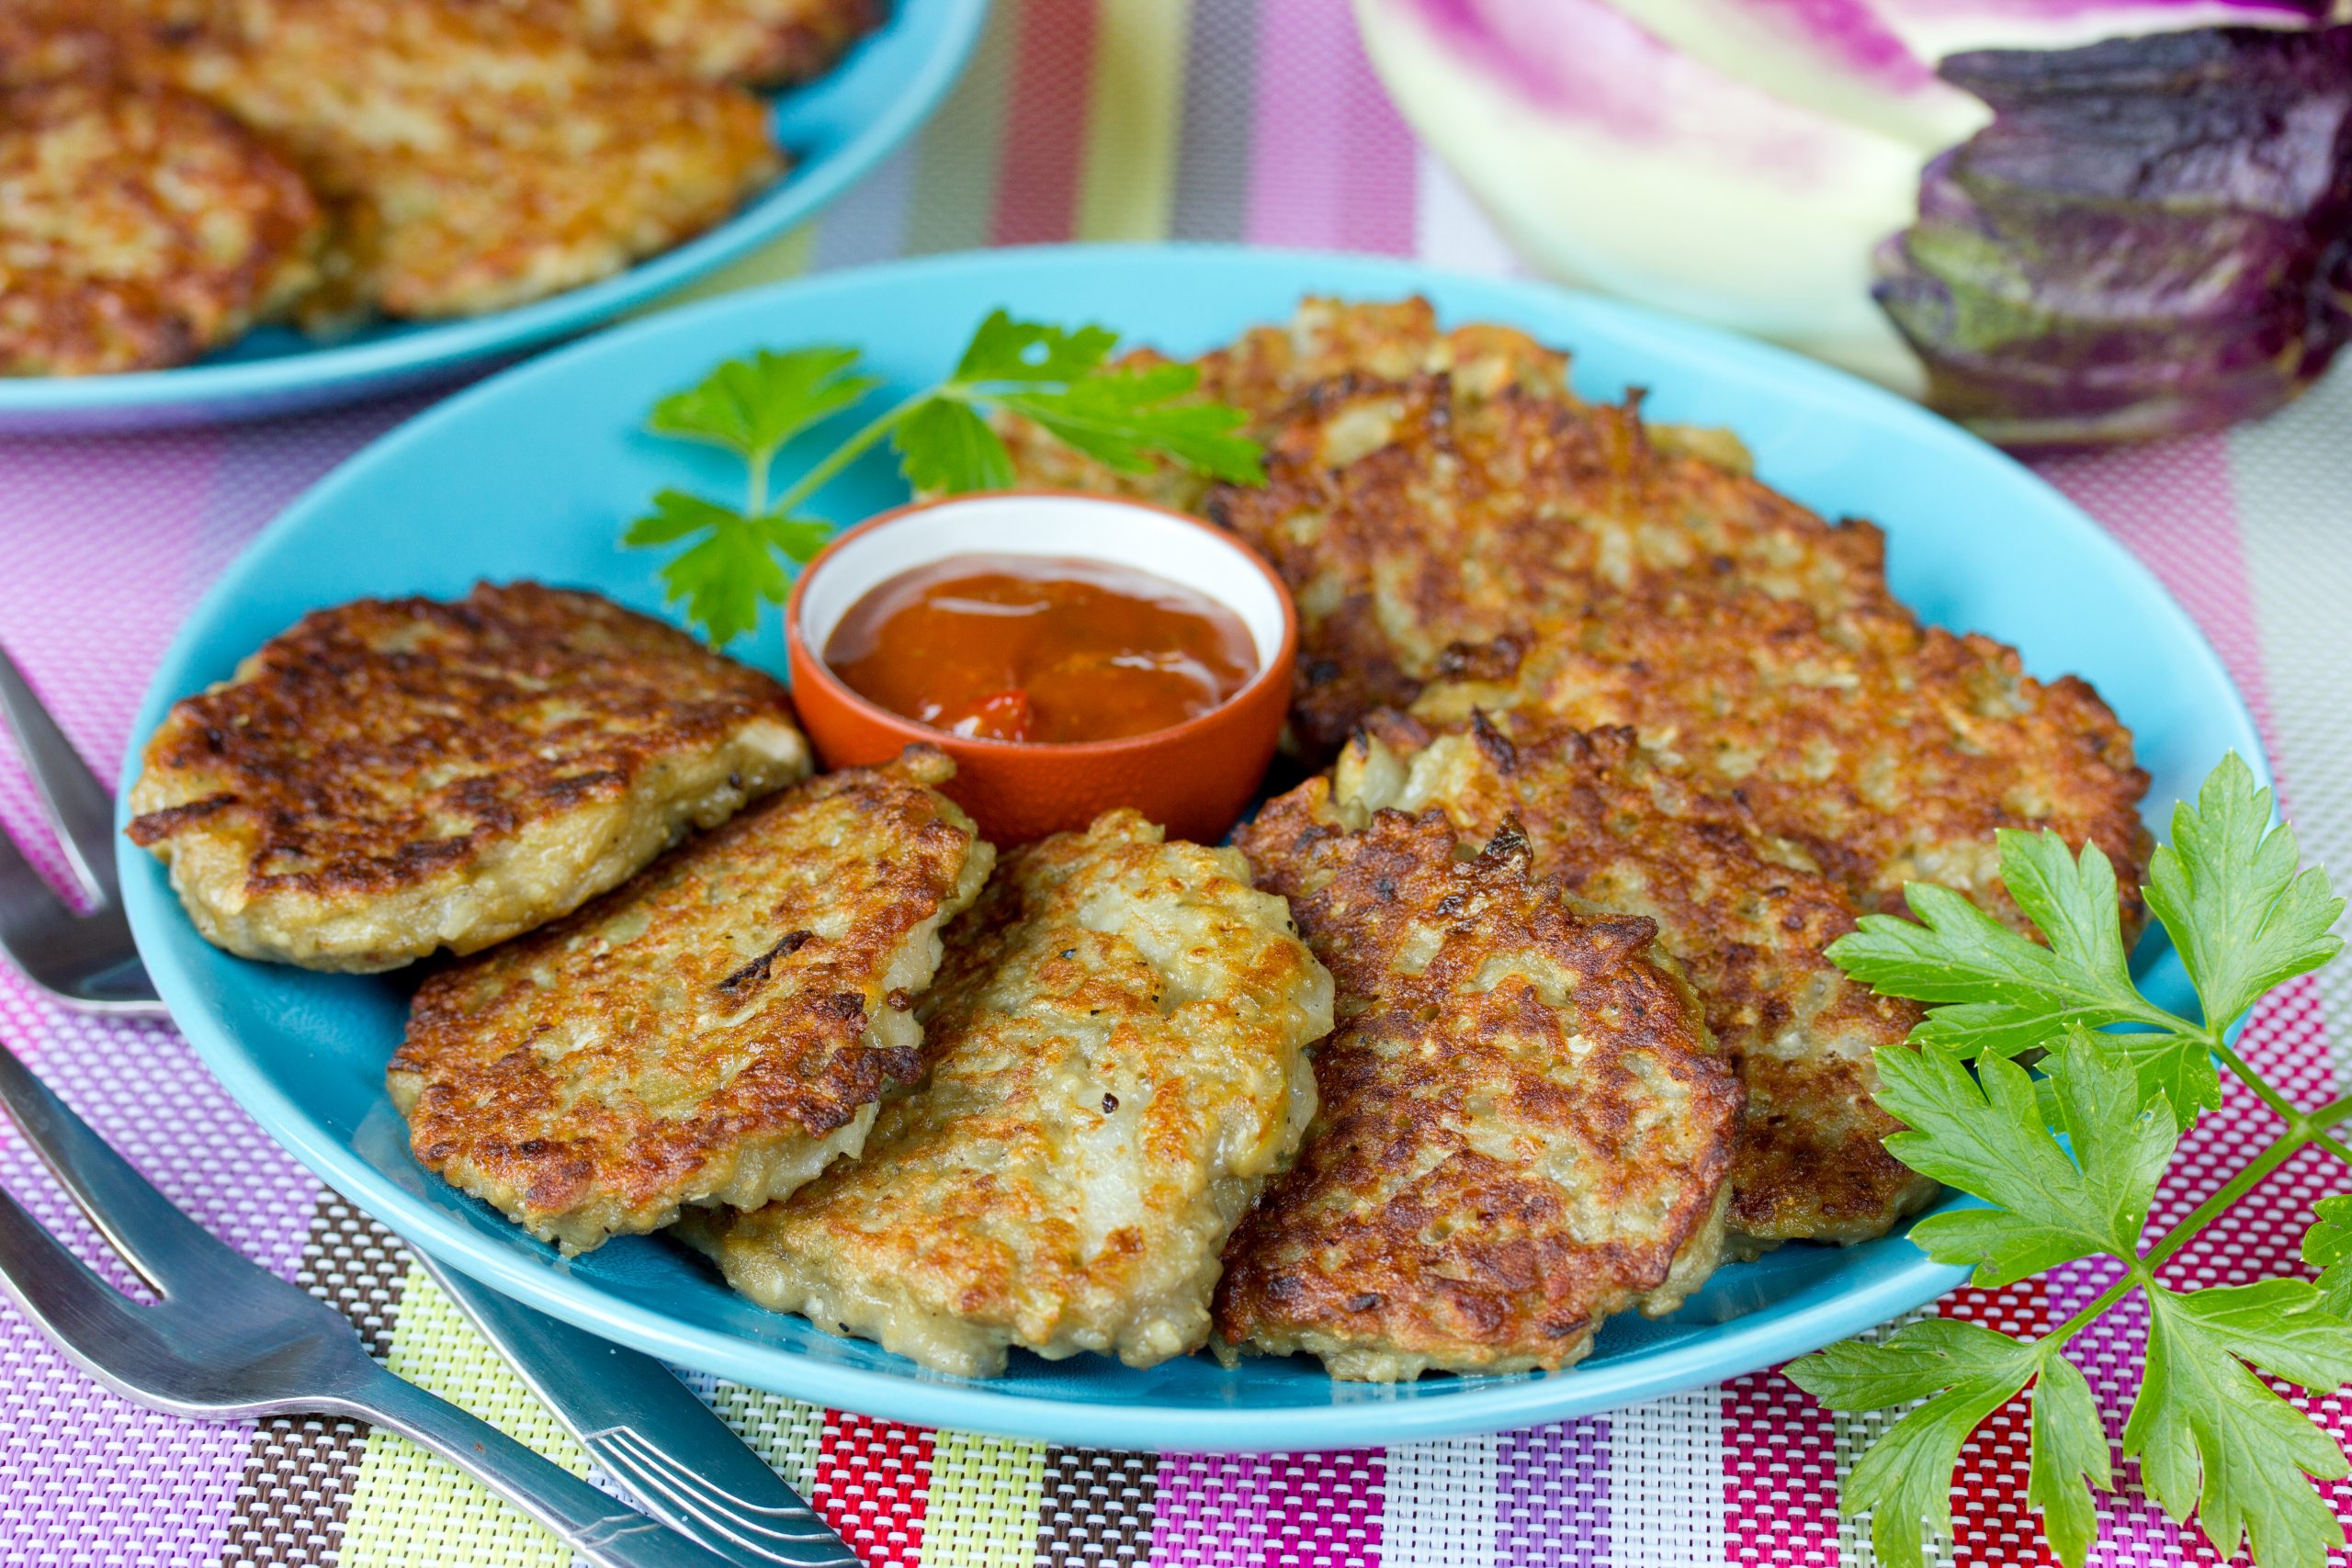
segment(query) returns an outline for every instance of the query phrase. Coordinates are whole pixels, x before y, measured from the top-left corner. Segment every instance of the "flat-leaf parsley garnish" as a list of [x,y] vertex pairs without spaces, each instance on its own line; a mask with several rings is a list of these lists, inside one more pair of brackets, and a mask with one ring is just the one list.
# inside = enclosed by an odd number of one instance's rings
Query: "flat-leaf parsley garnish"
[[1009,488],[1016,478],[1011,455],[987,416],[994,411],[1022,416],[1060,442],[1123,473],[1139,473],[1164,460],[1225,481],[1262,483],[1261,448],[1243,433],[1243,412],[1194,397],[1200,372],[1183,364],[1124,365],[1112,359],[1117,335],[1096,325],[1069,329],[1017,320],[1000,309],[981,322],[948,378],[898,401],[854,430],[771,496],[770,471],[786,446],[812,428],[856,408],[883,384],[862,369],[858,350],[831,345],[758,353],[718,366],[701,383],[662,399],[648,420],[654,433],[719,446],[741,457],[748,468],[747,494],[741,507],[665,488],[623,536],[629,547],[688,546],[661,569],[668,596],[713,643],[722,646],[756,626],[763,603],[781,603],[789,590],[790,567],[811,559],[835,528],[806,509],[810,497],[863,454],[887,440],[909,485],[926,494]]
[[[2114,1487],[2113,1455],[2089,1385],[2064,1351],[2083,1330],[2136,1292],[2146,1301],[2147,1366],[2119,1445],[2159,1506],[2179,1522],[2193,1516],[2224,1560],[2245,1544],[2261,1568],[2316,1568],[2346,1540],[2341,1524],[2310,1483],[2352,1472],[2337,1443],[2262,1381],[2265,1375],[2325,1393],[2352,1379],[2352,1196],[2321,1200],[2302,1253],[2321,1277],[2183,1290],[2159,1271],[2198,1233],[2306,1145],[2352,1162],[2335,1129],[2352,1115],[2352,1096],[2304,1111],[2266,1081],[2226,1040],[2228,1027],[2269,989],[2327,964],[2343,947],[2332,929],[2345,908],[2318,869],[2302,869],[2292,831],[2272,821],[2272,798],[2233,754],[2216,767],[2152,861],[2145,898],[2181,955],[2200,1003],[2195,1021],[2150,1002],[2129,976],[2114,872],[2096,845],[2074,854],[2054,834],[2001,833],[2003,880],[2048,945],[2018,935],[1949,890],[1914,885],[1905,893],[1918,922],[1871,915],[1828,950],[1836,963],[1883,992],[1931,1004],[1908,1044],[1879,1050],[1879,1103],[1906,1125],[1886,1146],[1911,1167],[1984,1201],[1918,1222],[1910,1237],[1939,1261],[1973,1266],[1975,1285],[1996,1288],[2086,1257],[2120,1262],[2114,1283],[2049,1333],[2025,1338],[1942,1318],[1912,1324],[1880,1342],[1847,1341],[1790,1365],[1787,1375],[1834,1409],[1861,1411],[1913,1404],[1862,1456],[1844,1485],[1843,1510],[1871,1513],[1875,1552],[1889,1568],[1917,1568],[1923,1559],[1920,1522],[1949,1535],[1951,1472],[1973,1428],[2021,1393],[2031,1402],[2028,1502],[2061,1562],[2080,1568],[2098,1533],[2091,1490]],[[2188,1216],[2143,1247],[2150,1213],[2184,1129],[2219,1103],[2223,1067],[2280,1117],[2281,1130]],[[2046,1051],[2039,1084],[2014,1057]]]

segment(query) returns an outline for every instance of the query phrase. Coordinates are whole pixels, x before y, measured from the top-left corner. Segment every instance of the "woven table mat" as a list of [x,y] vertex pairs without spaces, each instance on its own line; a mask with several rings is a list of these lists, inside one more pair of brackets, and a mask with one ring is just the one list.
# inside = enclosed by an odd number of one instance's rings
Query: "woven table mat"
[[[1832,1416],[1770,1371],[1600,1416],[1483,1438],[1331,1454],[1228,1457],[1077,1450],[868,1420],[705,1380],[701,1390],[874,1564],[998,1568],[1037,1562],[1372,1568],[1425,1564],[1868,1563],[1868,1542],[1833,1513],[1837,1481],[1879,1418]],[[925,136],[826,216],[695,290],[701,294],[908,253],[1069,239],[1211,239],[1392,252],[1475,270],[1510,270],[1510,254],[1389,109],[1358,50],[1344,0],[1001,0],[973,70]],[[0,1305],[0,1564],[554,1565],[564,1554],[523,1517],[404,1441],[325,1419],[206,1426],[140,1411],[96,1387]],[[196,597],[260,526],[342,457],[424,404],[416,398],[298,420],[147,436],[0,441],[0,635],[93,762],[111,774],[147,678]],[[2260,428],[2047,466],[2044,471],[2148,562],[2197,617],[2252,702],[2309,855],[2352,868],[2352,378],[2343,376]],[[178,1203],[247,1253],[346,1310],[388,1363],[584,1472],[583,1457],[380,1228],[332,1195],[250,1124],[166,1025],[92,1021],[51,1008],[0,968],[0,1032]],[[2288,1268],[2312,1202],[2344,1174],[2311,1149],[2272,1177],[2171,1266],[2199,1283],[2247,1280]],[[2352,1042],[2352,970],[2272,997],[2246,1029],[2244,1052],[2306,1103],[2352,1089],[2337,1042]],[[1959,1563],[2018,1564],[2050,1560],[2022,1506],[2027,1452],[2016,1406],[1973,1442],[1956,1494]],[[2023,1332],[2058,1323],[2108,1283],[2109,1265],[2084,1263],[2000,1292],[1960,1291],[1931,1310]],[[2211,1561],[2201,1540],[2165,1522],[2127,1472],[2124,1490],[2105,1499],[2101,1564]],[[0,1124],[0,1180],[114,1278],[122,1274],[6,1124]],[[2184,1181],[2204,1182],[2270,1119],[2235,1086],[2185,1142]],[[2075,1347],[2106,1409],[2120,1412],[2140,1375],[2142,1328],[2118,1314]],[[26,780],[0,742],[0,823],[50,861]],[[2317,1403],[2331,1431],[2352,1431],[2340,1397]],[[2160,1201],[2158,1223],[2179,1218],[2194,1192]]]

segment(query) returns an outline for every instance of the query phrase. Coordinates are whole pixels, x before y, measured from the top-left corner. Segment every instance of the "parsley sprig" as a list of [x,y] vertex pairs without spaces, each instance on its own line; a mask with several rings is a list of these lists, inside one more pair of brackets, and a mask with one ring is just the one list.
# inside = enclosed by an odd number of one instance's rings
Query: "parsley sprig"
[[877,445],[888,441],[909,484],[920,492],[950,493],[1008,488],[1017,478],[1010,453],[987,416],[991,410],[1022,416],[1064,444],[1123,473],[1142,473],[1162,459],[1227,481],[1262,483],[1261,449],[1242,433],[1243,412],[1193,398],[1200,373],[1189,364],[1125,365],[1113,360],[1117,336],[1096,325],[1069,329],[1017,320],[1000,309],[981,322],[948,378],[905,397],[866,421],[771,496],[771,476],[778,457],[796,438],[864,403],[883,383],[862,370],[859,351],[839,345],[766,351],[720,364],[701,382],[657,402],[648,423],[654,433],[715,445],[739,455],[748,467],[747,502],[739,508],[676,489],[663,489],[622,536],[632,547],[688,544],[660,572],[668,594],[713,643],[722,646],[756,626],[763,604],[783,602],[794,566],[813,558],[835,525],[808,513],[808,502],[825,484]]
[[[2098,1536],[2092,1490],[2114,1488],[2114,1457],[2087,1382],[2064,1352],[2075,1337],[2136,1291],[2145,1298],[2149,1324],[2146,1371],[2121,1436],[2120,1457],[2138,1460],[2148,1492],[2176,1521],[2194,1517],[2225,1559],[2245,1543],[2263,1568],[2315,1568],[2346,1537],[2309,1482],[2352,1472],[2339,1446],[2256,1375],[2329,1392],[2352,1378],[2352,1195],[2322,1201],[2303,1247],[2320,1280],[2275,1278],[2243,1286],[2177,1290],[2159,1274],[2185,1244],[2289,1158],[2313,1144],[2352,1163],[2335,1129],[2352,1113],[2352,1097],[2304,1111],[2263,1079],[2228,1043],[2226,1030],[2267,991],[2335,958],[2342,904],[2317,869],[2301,869],[2297,843],[2242,761],[2229,756],[2175,814],[2170,844],[2154,855],[2144,896],[2171,937],[2199,998],[2196,1021],[2153,1004],[2130,978],[2113,869],[2096,845],[2075,854],[2053,834],[2001,833],[2003,879],[2048,946],[2030,942],[1944,888],[1906,888],[1917,922],[1873,915],[1828,950],[1843,969],[1883,992],[1932,1004],[1908,1045],[1879,1051],[1880,1103],[1906,1125],[1886,1145],[1909,1166],[1983,1201],[1918,1222],[1910,1236],[1939,1261],[1973,1265],[1974,1284],[1997,1288],[2084,1258],[2114,1258],[2120,1272],[2095,1300],[2048,1333],[2026,1339],[1949,1319],[1917,1321],[1880,1342],[1850,1341],[1793,1362],[1787,1375],[1836,1410],[1911,1406],[1860,1459],[1847,1481],[1841,1508],[1871,1515],[1873,1547],[1889,1568],[1922,1563],[1921,1522],[1950,1534],[1950,1479],[1964,1441],[1980,1423],[2029,1388],[2031,1426],[2028,1496],[2057,1556],[2078,1568]],[[2184,1129],[2220,1101],[2220,1070],[2240,1077],[2282,1121],[2280,1132],[2182,1221],[2143,1247],[2152,1205]],[[2015,1057],[2045,1050],[2039,1083]]]

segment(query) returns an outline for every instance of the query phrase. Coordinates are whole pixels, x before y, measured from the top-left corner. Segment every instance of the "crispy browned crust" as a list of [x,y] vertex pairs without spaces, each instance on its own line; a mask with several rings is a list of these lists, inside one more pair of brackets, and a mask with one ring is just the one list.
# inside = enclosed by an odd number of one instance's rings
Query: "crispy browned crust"
[[883,1089],[917,1077],[922,1059],[911,1008],[939,962],[938,927],[975,897],[993,856],[961,812],[932,787],[954,773],[943,754],[920,747],[887,769],[843,769],[773,797],[559,923],[434,975],[419,989],[387,1079],[420,1162],[571,1251],[669,1224],[685,1203],[760,1204],[793,1190],[837,1153],[854,1153]]
[[1268,1353],[1311,1350],[1339,1377],[1410,1378],[1423,1371],[1555,1369],[1583,1357],[1605,1317],[1635,1306],[1663,1312],[1702,1280],[1721,1252],[1724,1190],[1741,1100],[1737,1082],[1714,1054],[1695,997],[1650,958],[1657,927],[1645,918],[1575,913],[1558,884],[1534,876],[1526,839],[1510,823],[1475,862],[1455,862],[1456,829],[1442,814],[1377,813],[1361,830],[1336,829],[1316,808],[1329,784],[1319,778],[1270,806],[1239,839],[1266,887],[1286,894],[1309,943],[1335,976],[1342,1023],[1316,1056],[1320,1108],[1295,1170],[1275,1181],[1227,1247],[1216,1322],[1224,1340]]
[[1489,396],[1468,397],[1445,375],[1387,380],[1352,375],[1316,385],[1304,397],[1271,447],[1266,487],[1223,485],[1208,493],[1204,512],[1268,555],[1297,599],[1302,634],[1292,719],[1294,739],[1310,755],[1328,755],[1369,710],[1408,704],[1453,645],[1483,643],[1550,615],[1582,613],[1599,598],[1678,586],[1693,592],[1757,590],[1833,619],[1858,605],[1892,606],[1883,581],[1883,537],[1869,524],[1831,525],[1758,481],[1650,438],[1634,403],[1599,408],[1512,384]]
[[[762,101],[738,87],[696,80],[657,62],[605,51],[536,14],[470,0],[191,0],[152,57],[152,68],[258,130],[290,157],[339,219],[328,270],[347,304],[409,317],[452,317],[501,310],[608,276],[713,226],[782,170]],[[153,10],[171,0],[139,0]]]
[[0,83],[14,77],[27,85],[0,87],[0,375],[79,375],[160,368],[187,363],[284,310],[316,280],[314,259],[325,234],[322,215],[297,171],[245,129],[198,99],[160,85],[134,84],[110,73],[107,39],[93,28],[25,38],[16,49],[0,23]]
[[1577,621],[1563,620],[1511,647],[1457,661],[1458,676],[1428,691],[1415,711],[1432,723],[1465,724],[1473,708],[1588,728],[1631,725],[1651,754],[1707,789],[1742,801],[1768,830],[1795,841],[1867,911],[1902,913],[1905,882],[1934,882],[1961,890],[2003,919],[2024,924],[1998,878],[1996,829],[2052,829],[2073,846],[2096,842],[2115,864],[2132,933],[2143,922],[2139,889],[2153,843],[2137,810],[2149,777],[2134,761],[2132,736],[2086,682],[2070,676],[2045,682],[2024,674],[2017,651],[1989,638],[1920,626],[1904,613],[1852,613],[1827,627],[1806,606],[1759,594],[1676,593],[1623,603]]
[[501,0],[508,8],[525,11],[605,49],[637,53],[699,80],[777,88],[808,81],[831,69],[854,43],[880,26],[888,13],[885,0]]
[[1410,719],[1378,715],[1341,755],[1328,804],[1350,820],[1383,806],[1442,808],[1469,849],[1516,819],[1532,844],[1536,867],[1595,907],[1649,918],[1704,1004],[1709,1028],[1747,1089],[1747,1107],[1734,1153],[1730,1224],[1737,1246],[1801,1239],[1851,1242],[1881,1235],[1936,1195],[1937,1184],[1904,1168],[1882,1145],[1901,1125],[1875,1104],[1874,1049],[1900,1045],[1921,1015],[1916,1004],[1878,996],[1845,976],[1823,953],[1856,923],[1851,897],[1815,870],[1802,851],[1764,832],[1742,807],[1709,796],[1641,754],[1629,729],[1581,732],[1524,725],[1516,744],[1478,715],[1469,733],[1436,738]]
[[821,1327],[869,1336],[938,1370],[969,1376],[1001,1371],[1011,1344],[1053,1358],[1092,1349],[1145,1367],[1198,1348],[1209,1332],[1208,1308],[1222,1245],[1269,1175],[1289,1164],[1313,1106],[1305,1047],[1331,1026],[1331,981],[1295,935],[1283,902],[1256,889],[1238,851],[1170,842],[1135,812],[1117,811],[1009,854],[977,905],[947,932],[947,958],[922,1007],[926,1081],[883,1109],[861,1158],[840,1164],[787,1200],[706,1230],[699,1237],[735,1283],[768,1306],[805,1313]]
[[[693,823],[712,828],[752,796],[805,777],[808,760],[785,689],[767,676],[718,656],[681,631],[590,593],[522,583],[480,586],[462,601],[363,601],[311,614],[253,655],[231,682],[177,703],[147,747],[128,833],[165,859],[207,934],[243,953],[345,968],[383,967],[447,945],[465,953],[564,912],[622,881]],[[296,930],[407,905],[424,929],[320,939],[307,953]],[[454,929],[447,923],[461,895],[480,908]]]

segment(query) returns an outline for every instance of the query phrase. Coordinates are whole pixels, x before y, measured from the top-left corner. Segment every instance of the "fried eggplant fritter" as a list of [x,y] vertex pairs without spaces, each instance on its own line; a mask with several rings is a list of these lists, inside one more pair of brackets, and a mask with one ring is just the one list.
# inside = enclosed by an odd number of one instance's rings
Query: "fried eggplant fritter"
[[1743,807],[1710,797],[1640,754],[1630,730],[1524,729],[1516,744],[1479,716],[1469,732],[1433,737],[1412,721],[1382,715],[1349,743],[1334,769],[1329,795],[1301,799],[1338,826],[1363,826],[1377,809],[1443,809],[1468,850],[1516,819],[1532,843],[1536,869],[1595,908],[1650,918],[1702,1001],[1711,1032],[1746,1087],[1747,1107],[1734,1148],[1730,1223],[1735,1250],[1759,1250],[1790,1239],[1849,1243],[1880,1235],[1937,1195],[1938,1184],[1905,1168],[1882,1145],[1901,1124],[1876,1105],[1873,1049],[1902,1044],[1921,1010],[1847,979],[1823,951],[1856,924],[1852,901],[1797,849],[1765,833]]
[[[1513,384],[1567,399],[1567,356],[1511,328],[1486,323],[1442,330],[1426,299],[1367,304],[1310,296],[1288,323],[1253,328],[1230,344],[1189,361],[1202,373],[1195,397],[1239,408],[1250,416],[1246,433],[1261,441],[1272,440],[1297,399],[1317,382],[1351,373],[1392,378],[1446,373],[1464,400],[1482,399]],[[1199,511],[1210,480],[1172,464],[1158,463],[1142,474],[1124,474],[1061,443],[1027,420],[1004,415],[997,420],[1023,487],[1069,489],[1129,496],[1187,511]],[[1170,363],[1168,356],[1145,347],[1124,355],[1122,363],[1138,368]]]
[[1883,580],[1883,536],[1867,523],[1831,525],[1758,481],[1652,439],[1634,405],[1595,407],[1509,384],[1491,397],[1467,398],[1449,376],[1384,381],[1358,376],[1320,383],[1307,392],[1270,448],[1266,487],[1219,485],[1204,502],[1206,514],[1264,553],[1295,593],[1302,629],[1292,717],[1293,740],[1310,757],[1329,755],[1368,711],[1409,705],[1423,683],[1445,671],[1450,649],[1487,642],[1552,616],[1585,615],[1599,604],[1673,586],[1693,592],[1758,591],[1831,621],[1857,608],[1894,608]]
[[1644,917],[1577,913],[1557,882],[1534,875],[1527,839],[1510,822],[1476,861],[1456,861],[1456,829],[1442,813],[1380,812],[1352,831],[1318,819],[1319,778],[1271,805],[1239,838],[1264,886],[1286,894],[1310,945],[1334,974],[1341,1023],[1315,1056],[1320,1104],[1295,1169],[1273,1182],[1227,1247],[1216,1327],[1226,1345],[1268,1354],[1316,1353],[1337,1378],[1406,1381],[1430,1370],[1492,1372],[1561,1368],[1584,1357],[1604,1318],[1624,1310],[1669,1311],[1711,1273],[1720,1257],[1741,1089],[1711,1043],[1697,998],[1654,957],[1657,926]]
[[35,32],[21,17],[0,22],[0,376],[80,375],[160,368],[185,364],[287,310],[313,286],[325,225],[320,209],[296,169],[244,128],[199,100],[163,85],[133,83],[111,70],[111,40],[95,27]]
[[652,62],[605,52],[538,17],[469,0],[203,0],[155,53],[155,67],[267,138],[291,158],[338,218],[329,279],[350,304],[404,318],[444,318],[503,310],[611,275],[717,224],[781,170],[763,102],[738,88],[696,81]]
[[1282,900],[1254,890],[1239,852],[1162,841],[1159,829],[1124,809],[1011,853],[976,907],[948,931],[948,958],[923,1007],[927,1080],[885,1106],[860,1159],[842,1163],[782,1203],[688,1227],[738,1288],[772,1309],[802,1313],[822,1328],[870,1337],[937,1371],[974,1377],[1001,1372],[1012,1345],[1054,1359],[1090,1349],[1148,1367],[1204,1344],[1222,1246],[1269,1176],[1290,1163],[1315,1101],[1305,1047],[1331,1025],[1331,980],[1296,937]]
[[922,1033],[912,1009],[941,960],[940,927],[975,899],[994,859],[967,818],[934,787],[955,772],[944,754],[921,747],[888,767],[833,772],[769,799],[559,923],[435,974],[419,988],[387,1082],[420,1162],[570,1253],[670,1224],[686,1205],[756,1206],[788,1193],[864,1144],[882,1092],[920,1075]]
[[246,660],[232,681],[178,703],[150,741],[131,801],[130,838],[164,860],[189,914],[208,940],[244,956],[345,971],[387,970],[446,947],[469,953],[571,911],[638,871],[692,826],[715,828],[752,798],[805,777],[810,760],[785,690],[767,676],[723,659],[678,630],[589,593],[523,584],[479,587],[463,601],[364,601],[311,614]]
[[1508,731],[1525,715],[1539,726],[1634,727],[1646,750],[1706,790],[1744,802],[1767,830],[1794,841],[1867,912],[1902,913],[1905,881],[1939,882],[2022,929],[2024,921],[1998,878],[1997,829],[2053,829],[2072,846],[2096,842],[2116,865],[2129,933],[2143,923],[2139,889],[2153,843],[2137,810],[2149,776],[2134,763],[2132,736],[2087,683],[2071,676],[2045,682],[2024,674],[2017,651],[1981,635],[1955,636],[1897,613],[1858,612],[1827,627],[1804,604],[1753,593],[1672,593],[1553,626],[1454,661],[1458,674],[1428,689],[1414,710],[1423,720],[1461,726],[1482,708]]
[[885,0],[503,0],[511,8],[525,9],[607,49],[640,53],[669,68],[701,80],[764,87],[781,87],[808,81],[831,70],[857,41],[881,25],[887,14]]

